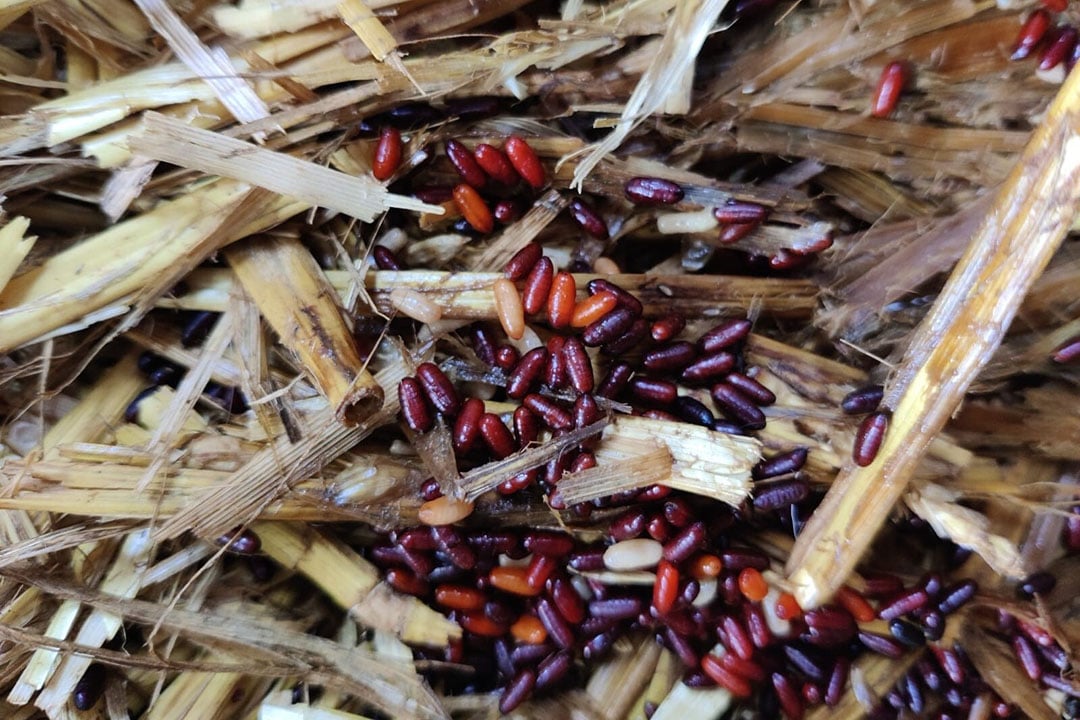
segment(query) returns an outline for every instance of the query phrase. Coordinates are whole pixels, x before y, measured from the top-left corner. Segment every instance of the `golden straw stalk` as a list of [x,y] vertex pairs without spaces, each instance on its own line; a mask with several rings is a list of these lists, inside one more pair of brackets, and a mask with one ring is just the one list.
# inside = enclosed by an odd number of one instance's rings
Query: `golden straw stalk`
[[383,390],[364,366],[364,360],[335,300],[336,294],[308,251],[293,237],[263,237],[250,240],[239,247],[229,250],[226,255],[239,280],[286,346],[300,358],[302,364],[331,405],[339,420],[348,425],[356,425],[382,404]]
[[906,488],[929,444],[955,411],[969,386],[996,350],[1026,294],[1064,238],[1080,205],[1080,74],[1070,74],[1006,182],[999,188],[992,211],[985,216],[929,315],[922,322],[884,398],[883,407],[893,409],[890,427],[874,462],[861,468],[849,461],[797,541],[787,567],[801,606],[810,609],[828,600],[854,568]]
[[36,236],[26,236],[30,221],[26,218],[21,216],[12,219],[0,229],[0,291],[13,276],[22,262],[33,246],[36,240]]
[[[645,315],[653,318],[675,311],[689,318],[707,318],[746,313],[749,308],[756,307],[774,316],[789,318],[809,318],[816,307],[818,291],[813,282],[796,278],[751,278],[743,276],[672,274],[617,274],[604,277],[642,300]],[[418,270],[370,272],[365,277],[365,287],[378,309],[386,313],[396,312],[389,296],[394,289],[414,290],[441,307],[443,319],[466,320],[493,320],[497,318],[492,286],[503,274],[492,272],[454,272]],[[229,303],[229,280],[227,271],[204,267],[187,276],[189,294],[160,300],[158,306],[197,310],[223,311]],[[348,271],[332,270],[325,273],[330,283],[343,295],[354,278]],[[599,276],[592,274],[574,274],[580,297],[584,297],[587,283]]]
[[307,206],[284,198],[276,198],[255,218],[237,223],[233,213],[253,191],[249,186],[231,181],[220,181],[171,201],[162,203],[152,210],[115,225],[51,257],[39,266],[11,280],[0,294],[0,353],[6,353],[105,307],[156,286],[156,282],[180,264],[192,262],[192,254],[198,252],[204,257],[232,241],[275,225],[283,219],[304,210]]

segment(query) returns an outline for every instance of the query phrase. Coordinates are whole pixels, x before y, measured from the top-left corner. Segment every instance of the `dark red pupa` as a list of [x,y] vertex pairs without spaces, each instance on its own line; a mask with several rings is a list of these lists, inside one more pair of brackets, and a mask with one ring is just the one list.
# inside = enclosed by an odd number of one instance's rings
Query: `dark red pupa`
[[663,380],[639,376],[635,376],[630,382],[630,392],[639,400],[653,405],[664,406],[671,404],[677,398],[677,386],[673,383]]
[[243,528],[231,531],[222,535],[216,539],[215,543],[225,548],[226,552],[241,555],[249,555],[258,553],[261,548],[261,541],[258,535],[253,531],[248,528]]
[[749,399],[736,388],[728,384],[722,382],[714,385],[711,390],[711,397],[720,410],[731,419],[741,424],[744,429],[755,430],[765,427],[766,419],[764,414],[753,401]]
[[528,667],[518,672],[502,691],[499,701],[499,711],[503,714],[508,714],[521,705],[531,694],[536,684],[536,671]]
[[752,468],[752,478],[758,480],[770,478],[793,473],[801,469],[807,460],[808,452],[806,448],[799,447],[787,452],[779,454],[767,460],[762,460]]
[[683,528],[696,520],[696,516],[693,510],[685,499],[677,497],[666,500],[663,507],[664,517],[669,522],[675,527],[679,528]]
[[856,434],[852,452],[853,459],[858,466],[863,467],[869,466],[876,459],[886,433],[891,415],[887,412],[875,412],[863,420]]
[[771,676],[771,680],[778,699],[783,710],[788,718],[801,718],[804,711],[803,701],[790,678],[785,673],[775,672]]
[[978,588],[977,583],[973,580],[968,579],[960,582],[945,589],[943,593],[943,597],[939,602],[937,608],[944,616],[950,614],[958,609],[972,598],[973,598]]
[[699,521],[693,523],[682,529],[680,533],[671,539],[663,548],[663,557],[677,566],[686,561],[696,552],[702,549],[707,541],[707,531],[704,523]]
[[452,191],[452,187],[444,186],[434,186],[430,187],[418,188],[413,191],[413,195],[424,202],[432,204],[440,204],[452,200],[453,196]]
[[533,392],[524,397],[522,404],[535,414],[549,427],[554,430],[570,429],[574,423],[570,412],[560,406],[557,402],[550,398]]
[[903,656],[907,650],[902,644],[890,637],[866,631],[859,631],[858,638],[861,644],[873,652],[890,658],[897,659]]
[[735,367],[735,356],[727,352],[721,351],[701,358],[693,362],[682,371],[681,378],[684,382],[705,382],[725,375]]
[[480,419],[480,435],[488,449],[498,460],[510,455],[516,450],[513,436],[498,416],[490,413],[485,413]]
[[596,389],[596,395],[608,399],[614,399],[620,395],[626,387],[633,373],[633,367],[627,363],[620,361],[612,365],[607,374]]
[[575,337],[568,337],[563,348],[563,352],[566,362],[566,367],[569,383],[578,393],[591,393],[594,387],[594,376],[591,361],[582,342]]
[[615,542],[639,537],[645,530],[647,522],[647,517],[644,511],[637,508],[633,508],[616,517],[609,525],[608,534]]
[[642,205],[669,205],[677,203],[683,199],[685,193],[680,186],[672,181],[654,177],[635,177],[626,182],[624,186],[624,193],[631,202]]
[[512,418],[512,423],[519,447],[523,448],[536,441],[539,435],[539,422],[537,417],[527,408],[523,406],[519,406],[514,412]]
[[403,418],[410,429],[418,433],[426,433],[433,427],[434,419],[428,408],[425,394],[418,380],[411,377],[406,377],[399,382],[398,391],[399,402]]
[[745,628],[739,620],[731,615],[724,615],[717,626],[717,632],[725,646],[744,660],[751,660],[756,650]]
[[86,711],[94,707],[105,691],[106,685],[106,674],[105,667],[98,663],[92,663],[87,668],[83,675],[76,684],[72,694],[72,702],[77,710]]
[[769,558],[758,550],[747,548],[733,548],[724,549],[720,554],[723,566],[728,571],[735,571],[747,568],[753,568],[760,571],[766,570],[769,566]]
[[929,601],[929,597],[923,588],[915,588],[903,592],[891,598],[884,601],[878,609],[878,616],[884,620],[892,620],[925,607]]
[[581,337],[586,346],[599,346],[610,342],[618,338],[631,328],[637,318],[632,310],[623,306],[619,306],[598,320],[590,324],[585,328]]
[[756,487],[752,502],[755,509],[763,511],[779,510],[800,502],[808,496],[810,491],[809,485],[804,481],[797,479],[790,479],[769,482]]
[[480,420],[485,410],[484,401],[471,397],[466,399],[462,405],[461,410],[455,422],[452,435],[452,441],[455,452],[462,455],[467,453],[471,450],[479,436]]
[[437,411],[449,417],[456,415],[460,408],[460,401],[456,390],[449,379],[438,366],[430,362],[426,362],[416,367],[416,376],[430,401]]
[[548,656],[537,667],[537,678],[535,687],[537,691],[545,689],[556,684],[565,677],[573,665],[573,656],[568,650],[560,650]]
[[492,212],[495,220],[505,225],[513,222],[520,218],[522,213],[520,206],[514,200],[501,200],[494,205]]
[[699,346],[704,354],[711,354],[727,348],[737,343],[749,334],[752,325],[747,319],[731,319],[723,322],[702,335],[698,342]]
[[533,269],[542,256],[542,246],[538,243],[530,242],[520,249],[507,263],[504,269],[504,272],[507,278],[514,281],[519,281],[526,277]]
[[554,278],[554,265],[549,258],[541,257],[534,264],[532,268],[528,273],[522,291],[522,303],[525,313],[530,315],[538,313],[548,301]]
[[770,405],[776,402],[776,397],[774,393],[758,381],[741,373],[732,372],[724,379],[728,384],[734,387],[745,396],[760,406],[765,406]]
[[1039,681],[1043,673],[1041,664],[1033,643],[1024,636],[1018,634],[1013,637],[1011,642],[1012,648],[1021,666],[1030,679],[1034,681]]
[[827,685],[824,699],[826,706],[833,707],[838,704],[841,699],[850,671],[850,661],[845,657],[839,657],[834,666]]
[[404,265],[392,250],[382,245],[375,245],[372,250],[372,257],[375,262],[377,268],[381,270],[398,271],[405,270]]
[[421,577],[428,577],[434,568],[434,560],[429,555],[424,552],[408,549],[402,546],[385,548],[386,553],[383,557],[390,561],[390,564],[395,564],[397,560],[405,565],[417,575]]
[[692,343],[685,341],[678,341],[652,349],[644,353],[642,360],[643,366],[648,370],[656,372],[681,370],[690,364],[696,357],[697,353],[696,346]]
[[760,223],[768,216],[768,208],[757,203],[731,200],[727,204],[715,208],[713,212],[715,218],[722,224]]
[[804,636],[812,643],[824,646],[833,646],[843,644],[854,638],[858,630],[855,622],[851,615],[843,608],[835,605],[826,605],[804,613],[804,620],[808,628],[808,634]]
[[1077,45],[1078,34],[1076,29],[1071,27],[1063,27],[1058,30],[1049,44],[1040,55],[1038,69],[1042,71],[1047,71],[1068,60],[1074,51]]
[[602,346],[601,350],[602,354],[612,357],[620,357],[635,347],[648,336],[648,322],[640,317],[635,320],[628,330],[618,337]]
[[570,203],[569,210],[576,223],[591,236],[599,240],[606,240],[609,236],[607,224],[599,214],[588,204],[580,198],[575,198]]
[[451,139],[446,141],[446,152],[447,156],[464,182],[478,190],[486,185],[488,177],[470,150],[457,140]]
[[884,395],[884,387],[880,385],[870,385],[855,389],[847,394],[841,401],[841,408],[844,413],[850,415],[857,415],[872,412],[877,409]]
[[575,641],[574,631],[560,613],[554,603],[546,598],[540,598],[536,604],[536,611],[537,615],[548,632],[550,638],[560,647],[565,649],[573,646]]
[[508,396],[515,399],[521,399],[526,395],[531,387],[538,383],[542,371],[547,361],[548,352],[544,346],[532,349],[520,359],[508,377],[506,391]]
[[429,478],[421,484],[420,491],[420,496],[422,500],[427,501],[433,500],[442,496],[443,494],[438,482],[433,478]]
[[567,379],[566,357],[564,350],[567,338],[559,335],[552,335],[547,342],[548,357],[542,375],[542,382],[550,388],[559,389],[565,387]]
[[512,345],[502,345],[495,350],[494,364],[503,370],[508,372],[516,366],[520,358],[518,351]]

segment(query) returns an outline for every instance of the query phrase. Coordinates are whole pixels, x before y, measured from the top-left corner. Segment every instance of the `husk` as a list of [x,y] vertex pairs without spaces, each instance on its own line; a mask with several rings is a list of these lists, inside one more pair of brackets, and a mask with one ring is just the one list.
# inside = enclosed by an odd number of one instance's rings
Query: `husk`
[[749,489],[750,468],[760,459],[760,446],[753,439],[714,432],[699,426],[643,418],[623,417],[613,423],[604,434],[596,451],[598,466],[567,477],[559,485],[560,494],[567,503],[574,504],[653,484],[659,484],[719,500],[736,507],[745,499]]

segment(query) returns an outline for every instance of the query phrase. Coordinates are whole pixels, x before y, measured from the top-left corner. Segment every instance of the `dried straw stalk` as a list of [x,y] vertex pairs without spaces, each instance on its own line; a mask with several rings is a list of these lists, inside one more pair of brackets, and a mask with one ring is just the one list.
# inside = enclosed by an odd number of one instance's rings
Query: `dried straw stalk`
[[588,501],[622,491],[658,483],[687,492],[713,498],[737,507],[747,496],[750,485],[750,469],[760,458],[760,445],[755,439],[715,432],[696,425],[627,416],[622,416],[613,422],[605,432],[595,453],[598,463],[596,467],[569,476],[559,483],[560,494],[568,504]]
[[135,0],[138,7],[146,16],[155,30],[164,37],[179,59],[207,83],[221,102],[238,121],[249,122],[269,116],[269,108],[244,80],[237,75],[228,56],[223,50],[207,48],[171,7],[161,0]]
[[137,359],[136,354],[128,353],[102,376],[94,386],[83,396],[78,405],[53,425],[44,437],[42,445],[47,456],[52,457],[59,453],[59,447],[75,442],[96,442],[117,424],[127,406],[143,386],[136,369]]
[[176,269],[197,264],[224,245],[273,226],[308,207],[303,203],[282,197],[252,206],[245,201],[256,197],[247,185],[222,180],[163,204],[150,211],[117,224],[49,258],[43,264],[16,277],[0,292],[0,352],[6,352],[31,342],[42,340],[58,329],[115,303],[124,305],[148,292],[151,298],[165,292],[161,279],[174,277]]
[[[332,409],[325,407],[312,413],[304,419],[301,441],[295,443],[286,435],[276,437],[219,487],[196,502],[189,503],[156,530],[157,537],[161,539],[176,537],[190,530],[204,537],[217,537],[235,527],[250,523],[272,502],[297,483],[313,474],[354,447],[378,427],[393,422],[399,408],[396,393],[391,393],[378,411],[352,427],[341,424]],[[374,377],[381,387],[395,387],[407,373],[402,363],[385,369]]]
[[404,642],[444,648],[450,640],[460,638],[461,630],[456,624],[425,604],[417,598],[396,593],[382,583],[378,569],[342,543],[309,527],[281,522],[260,522],[252,526],[262,540],[264,550],[284,567],[300,571],[321,587],[334,602],[346,610],[359,622],[368,627],[389,631]]
[[29,218],[21,217],[16,217],[9,220],[0,230],[0,292],[4,288],[14,275],[17,269],[33,247],[37,236],[25,236],[30,224]]
[[215,132],[199,129],[157,113],[147,112],[142,117],[142,131],[129,139],[130,148],[141,155],[210,174],[216,174],[260,186],[278,193],[347,214],[369,223],[381,213],[392,207],[441,215],[442,208],[421,202],[414,198],[388,193],[383,185],[371,178],[346,175],[288,155],[257,147]]
[[[145,475],[145,466],[152,458],[144,455],[140,464],[121,464],[124,459],[113,456],[108,462],[68,460],[42,460],[24,463],[8,461],[0,473],[8,482],[13,495],[0,497],[0,507],[30,512],[49,511],[106,518],[152,519],[169,517],[188,507],[199,504],[233,476],[226,470],[169,467],[167,478],[160,478],[153,494],[136,489]],[[360,457],[353,468],[327,478],[304,480],[261,510],[258,517],[285,520],[325,521],[355,519],[371,521],[379,519],[377,502],[396,486],[408,484],[419,473],[413,467],[398,463],[390,456],[373,456],[368,465]]]
[[612,657],[597,667],[588,680],[585,692],[605,720],[615,720],[625,717],[639,695],[639,691],[653,675],[663,649],[650,638],[636,638],[617,644]]
[[292,629],[283,623],[239,614],[215,612],[208,609],[191,611],[136,599],[118,599],[111,595],[89,591],[75,584],[6,568],[4,575],[29,586],[34,586],[55,597],[86,603],[104,616],[124,619],[183,633],[207,645],[242,654],[252,662],[293,668],[295,673],[312,681],[348,691],[366,699],[385,711],[404,718],[448,718],[434,696],[408,665],[388,662],[386,658],[361,648],[349,648],[332,641]]
[[298,356],[300,363],[326,398],[339,421],[347,425],[356,425],[382,405],[383,390],[368,371],[355,340],[336,301],[336,294],[308,250],[296,238],[277,236],[250,238],[240,246],[228,249],[226,256],[240,283],[287,348]]
[[691,688],[681,682],[675,684],[672,690],[659,705],[652,717],[657,720],[719,720],[730,707],[734,699],[727,689],[719,687],[700,689]]
[[620,146],[635,126],[645,118],[667,105],[672,93],[683,87],[688,74],[692,75],[693,64],[712,27],[727,4],[727,0],[690,0],[677,3],[660,46],[649,67],[643,74],[633,93],[626,102],[615,130],[595,147],[587,150],[575,169],[571,187],[582,188],[585,179],[604,158]]
[[[739,276],[674,274],[619,274],[602,276],[631,292],[642,301],[646,316],[657,317],[676,311],[690,318],[707,318],[747,312],[752,306],[777,317],[809,318],[816,307],[818,290],[812,282],[803,279],[751,278]],[[405,288],[421,293],[440,307],[443,319],[462,320],[497,320],[492,284],[503,275],[492,272],[456,272],[413,270],[409,271],[378,271],[364,274],[364,287],[380,312],[391,313],[395,311],[389,297],[392,289]],[[193,272],[188,278],[188,292],[175,298],[161,298],[158,306],[221,312],[228,306],[231,283],[228,271],[204,269]],[[329,271],[324,274],[341,296],[348,291],[355,278],[349,271]],[[598,276],[591,274],[574,274],[580,297],[584,297],[588,282]]]

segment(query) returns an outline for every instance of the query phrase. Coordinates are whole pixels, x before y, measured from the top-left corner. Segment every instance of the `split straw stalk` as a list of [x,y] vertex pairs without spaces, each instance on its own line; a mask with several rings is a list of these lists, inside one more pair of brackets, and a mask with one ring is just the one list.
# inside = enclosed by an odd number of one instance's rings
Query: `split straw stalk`
[[1080,74],[1072,72],[1009,177],[997,193],[992,211],[985,216],[930,314],[922,322],[882,402],[893,411],[889,430],[875,461],[865,468],[848,462],[797,541],[787,567],[801,605],[809,609],[827,601],[855,567],[904,491],[916,466],[932,440],[953,413],[980,369],[990,360],[1026,294],[1064,238],[1080,206]]

